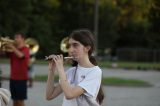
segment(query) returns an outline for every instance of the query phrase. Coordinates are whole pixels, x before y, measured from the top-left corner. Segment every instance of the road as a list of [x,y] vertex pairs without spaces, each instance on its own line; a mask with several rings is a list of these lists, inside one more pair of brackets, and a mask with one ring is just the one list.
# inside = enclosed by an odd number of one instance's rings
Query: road
[[[118,77],[125,78],[138,79],[142,80],[147,81],[154,85],[153,87],[125,87],[107,86],[102,87],[104,88],[105,98],[103,103],[102,106],[160,106],[160,72],[151,70],[147,71],[128,70],[120,69],[102,69],[103,71],[103,77]],[[61,106],[63,97],[63,94],[59,96],[59,97],[55,99],[50,101],[46,101],[45,98],[45,82],[35,82],[33,88],[28,88],[28,99],[26,102],[26,106]],[[47,73],[47,69],[48,69],[46,65],[35,65],[35,74],[38,75],[46,75]],[[2,71],[4,76],[8,76],[9,74],[9,65],[7,64],[1,64]],[[4,88],[8,89],[9,82],[7,81],[3,81],[2,86]],[[13,105],[12,104],[12,102],[10,102],[9,106]]]

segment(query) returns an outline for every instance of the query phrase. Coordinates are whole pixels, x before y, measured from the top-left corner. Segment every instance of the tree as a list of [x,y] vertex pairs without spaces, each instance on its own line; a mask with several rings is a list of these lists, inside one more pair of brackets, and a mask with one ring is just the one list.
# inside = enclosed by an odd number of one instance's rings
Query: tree
[[29,22],[28,19],[29,16],[31,11],[31,5],[30,0],[13,0],[15,1],[11,0],[1,0],[0,5],[0,17],[1,15],[0,20],[1,26],[0,33],[3,35],[7,35],[11,37],[13,37],[13,34],[18,31],[26,32],[29,26],[28,25]]

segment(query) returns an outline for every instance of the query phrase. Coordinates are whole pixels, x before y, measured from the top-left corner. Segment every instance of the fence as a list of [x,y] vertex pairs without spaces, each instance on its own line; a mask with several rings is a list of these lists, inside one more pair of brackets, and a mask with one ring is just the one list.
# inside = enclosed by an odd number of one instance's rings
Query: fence
[[118,60],[125,61],[129,61],[144,62],[160,62],[160,49],[154,49],[138,48],[134,49],[136,48],[120,48],[116,50],[116,55],[117,53]]

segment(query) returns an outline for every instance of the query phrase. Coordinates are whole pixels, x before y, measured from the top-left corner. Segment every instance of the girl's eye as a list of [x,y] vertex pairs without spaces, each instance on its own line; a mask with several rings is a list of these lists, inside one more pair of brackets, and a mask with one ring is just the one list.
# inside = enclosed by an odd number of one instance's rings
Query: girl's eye
[[73,43],[71,45],[70,43],[67,47],[69,48],[74,47],[72,48],[76,48],[80,45],[77,43]]
[[74,42],[73,47],[77,48],[75,47],[78,47],[78,45],[79,44],[75,43]]

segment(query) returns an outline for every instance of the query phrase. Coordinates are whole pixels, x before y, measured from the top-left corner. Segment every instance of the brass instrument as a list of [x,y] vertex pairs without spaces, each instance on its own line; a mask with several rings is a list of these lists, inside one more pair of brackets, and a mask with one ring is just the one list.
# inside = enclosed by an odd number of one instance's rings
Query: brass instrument
[[[10,44],[15,44],[15,41],[6,37],[0,37],[0,51],[9,52],[13,52],[12,49],[8,48],[7,45]],[[33,53],[34,54],[38,52],[39,48],[39,44],[38,43],[35,39],[31,38],[27,38],[25,41],[27,48],[28,46],[32,54]]]
[[[69,52],[68,51],[68,45],[69,47],[68,43],[69,39],[70,38],[67,37],[63,38],[60,44],[60,50],[65,53]],[[52,55],[46,56],[45,55],[45,60],[52,60],[55,55],[53,53]],[[70,59],[75,59],[77,58],[71,57],[64,57],[65,60]]]
[[6,45],[11,44],[15,44],[15,41],[10,39],[7,37],[0,37],[0,51],[3,51],[12,52],[12,49],[11,49]]
[[69,52],[68,51],[68,45],[69,47],[68,43],[69,39],[70,38],[67,37],[63,38],[60,44],[60,50],[65,53]]
[[32,38],[27,38],[25,41],[26,46],[30,49],[30,54],[33,55],[37,53],[39,49],[39,45],[37,41],[38,40],[36,40]]

